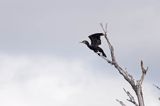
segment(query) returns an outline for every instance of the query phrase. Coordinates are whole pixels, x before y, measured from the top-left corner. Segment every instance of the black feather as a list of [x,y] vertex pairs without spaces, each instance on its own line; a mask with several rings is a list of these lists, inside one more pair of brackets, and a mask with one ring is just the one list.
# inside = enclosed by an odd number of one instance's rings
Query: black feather
[[91,45],[94,46],[99,46],[101,43],[100,35],[101,36],[105,35],[102,33],[96,33],[94,34],[93,34],[89,36],[87,37],[89,37],[91,41]]
[[102,56],[106,57],[106,55],[102,49],[102,48],[99,47],[100,43],[101,45],[101,41],[100,37],[104,35],[103,33],[97,33],[87,36],[90,38],[91,42],[91,44],[89,44],[89,42],[85,40],[81,42],[87,45],[88,47],[89,48],[95,52],[96,54],[97,52],[99,56],[101,52]]

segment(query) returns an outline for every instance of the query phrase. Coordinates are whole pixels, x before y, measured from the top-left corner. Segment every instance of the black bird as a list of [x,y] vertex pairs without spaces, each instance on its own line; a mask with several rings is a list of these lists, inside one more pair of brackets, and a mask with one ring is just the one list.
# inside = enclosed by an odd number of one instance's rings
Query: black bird
[[[98,53],[99,56],[100,56],[100,54],[101,52],[104,57],[106,57],[106,54],[104,52],[99,46],[101,44],[101,40],[100,37],[105,35],[102,33],[96,33],[88,36],[91,41],[91,44],[88,44],[90,43],[86,40],[84,40],[80,43],[83,43],[87,45],[88,47],[89,48],[95,52],[96,53]],[[99,52],[100,52],[99,54],[98,51]]]

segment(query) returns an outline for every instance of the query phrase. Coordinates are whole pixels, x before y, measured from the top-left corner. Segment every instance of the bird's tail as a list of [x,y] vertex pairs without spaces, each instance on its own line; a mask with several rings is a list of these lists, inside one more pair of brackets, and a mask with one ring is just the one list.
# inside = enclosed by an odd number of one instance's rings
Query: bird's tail
[[104,57],[107,57],[105,53],[103,51],[102,54]]

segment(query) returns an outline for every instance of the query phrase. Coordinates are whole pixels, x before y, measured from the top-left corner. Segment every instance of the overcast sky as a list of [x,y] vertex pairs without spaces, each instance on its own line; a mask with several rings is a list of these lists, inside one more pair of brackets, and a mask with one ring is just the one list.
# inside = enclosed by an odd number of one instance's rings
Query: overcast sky
[[[100,23],[108,23],[108,35],[115,49],[116,56],[120,64],[125,68],[136,78],[140,78],[140,59],[144,60],[144,65],[149,67],[149,71],[144,81],[144,91],[146,106],[159,106],[160,102],[156,99],[160,94],[152,84],[160,85],[159,81],[160,69],[159,61],[160,51],[160,12],[160,1],[156,0],[116,0],[37,0],[1,0],[0,3],[0,86],[0,105],[3,106],[79,106],[104,106],[109,105],[116,106],[120,105],[114,99],[118,99],[125,101],[127,98],[122,88],[131,89],[129,85],[124,80],[113,67],[108,64],[91,51],[84,45],[79,43],[79,42],[85,39],[88,40],[88,35],[98,32],[103,32],[99,24]],[[102,38],[102,46],[101,46],[109,58],[108,49],[104,38]]]

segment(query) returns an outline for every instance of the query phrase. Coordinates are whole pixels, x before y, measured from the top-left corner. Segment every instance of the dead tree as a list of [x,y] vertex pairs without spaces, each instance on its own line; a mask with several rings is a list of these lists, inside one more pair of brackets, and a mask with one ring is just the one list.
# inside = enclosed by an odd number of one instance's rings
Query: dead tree
[[[142,59],[140,63],[141,71],[141,75],[140,79],[136,80],[135,80],[131,74],[129,74],[127,70],[122,68],[119,64],[117,60],[116,59],[114,51],[114,48],[110,42],[108,38],[107,31],[107,23],[104,29],[104,27],[103,24],[100,24],[102,29],[103,29],[105,36],[105,38],[107,42],[110,52],[110,60],[108,57],[106,58],[102,56],[100,56],[104,59],[110,64],[116,68],[116,69],[119,73],[119,74],[123,76],[123,77],[131,86],[136,95],[137,101],[136,101],[130,92],[125,90],[124,88],[124,90],[127,95],[130,98],[126,100],[128,101],[135,105],[136,106],[145,106],[144,101],[143,95],[142,84],[145,76],[148,70],[148,66],[147,68],[144,68],[143,62]],[[123,102],[117,99],[116,99],[122,106],[126,106]]]

